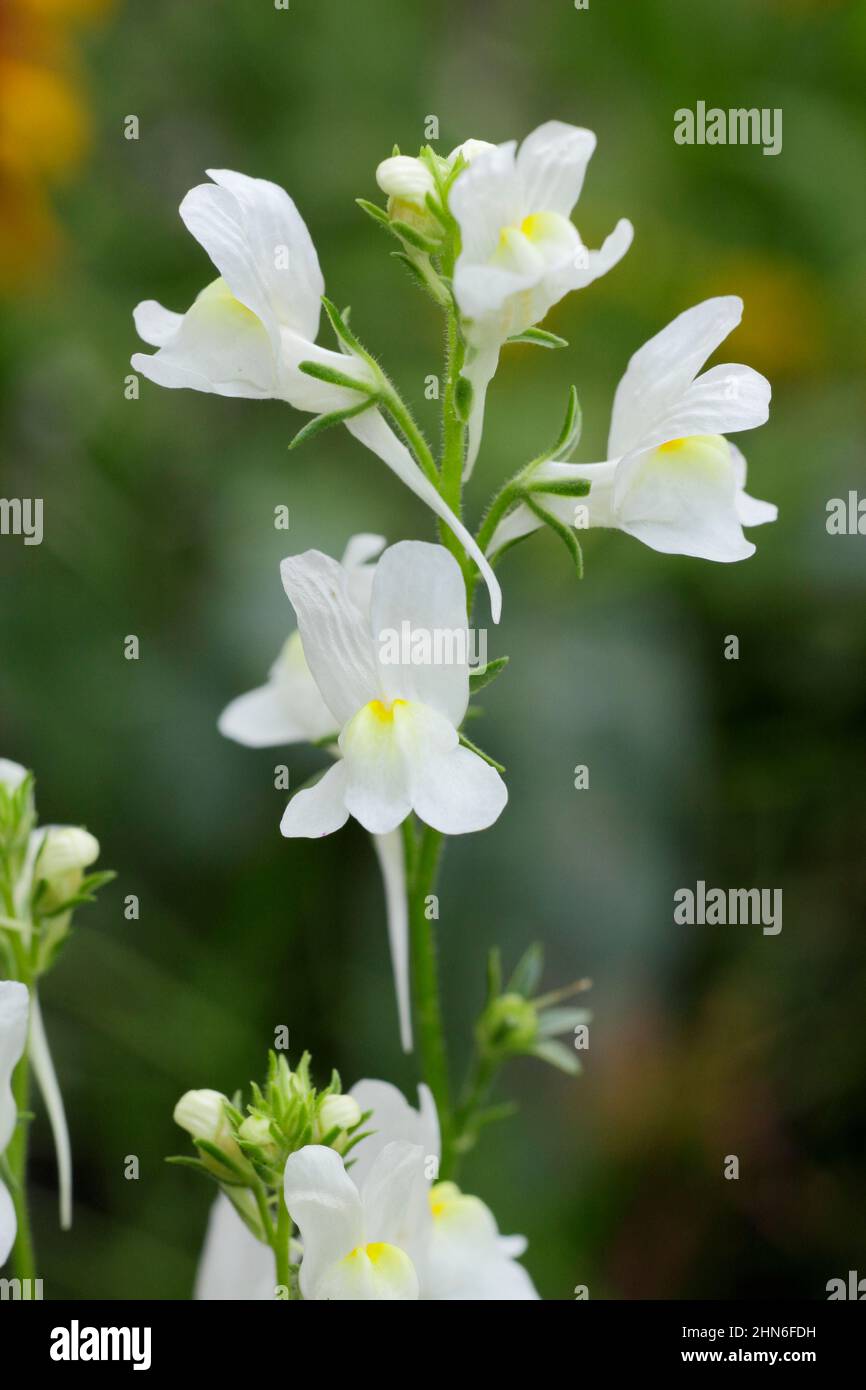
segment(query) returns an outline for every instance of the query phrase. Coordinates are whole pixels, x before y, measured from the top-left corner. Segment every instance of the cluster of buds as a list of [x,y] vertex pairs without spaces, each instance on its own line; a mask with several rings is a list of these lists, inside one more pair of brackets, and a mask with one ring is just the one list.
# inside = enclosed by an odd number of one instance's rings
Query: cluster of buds
[[[584,979],[562,989],[535,995],[543,967],[543,952],[536,943],[526,951],[507,983],[503,982],[498,950],[491,952],[488,965],[488,999],[476,1025],[476,1043],[482,1063],[491,1068],[516,1055],[534,1056],[573,1076],[582,1070],[576,1052],[586,1049],[591,1015],[587,1010],[564,1005],[565,1001],[589,988],[591,981]],[[559,1035],[571,1035],[571,1047],[559,1040]]]
[[317,1090],[310,1076],[310,1055],[305,1053],[293,1071],[284,1054],[269,1053],[268,1077],[263,1087],[251,1082],[250,1099],[243,1113],[240,1093],[231,1098],[212,1090],[186,1091],[174,1109],[174,1121],[190,1135],[198,1156],[194,1159],[178,1156],[168,1161],[197,1169],[218,1182],[255,1235],[264,1239],[254,1194],[263,1194],[270,1204],[281,1191],[286,1161],[291,1154],[311,1143],[331,1147],[344,1158],[367,1133],[362,1126],[369,1117],[352,1097],[342,1093],[339,1075],[334,1071],[327,1087]]
[[3,899],[2,925],[17,965],[16,973],[36,978],[49,968],[70,931],[73,911],[79,905],[94,900],[95,891],[115,876],[109,872],[86,872],[99,856],[99,842],[84,828],[73,826],[38,826],[33,791],[33,775],[17,763],[0,758],[0,889]]

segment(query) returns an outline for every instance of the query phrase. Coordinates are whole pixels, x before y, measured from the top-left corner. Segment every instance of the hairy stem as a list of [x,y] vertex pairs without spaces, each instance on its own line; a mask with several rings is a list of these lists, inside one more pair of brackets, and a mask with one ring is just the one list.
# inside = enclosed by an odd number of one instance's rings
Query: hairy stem
[[427,899],[434,889],[444,838],[441,833],[425,825],[418,844],[415,868],[409,884],[409,913],[413,998],[423,1076],[435,1100],[439,1117],[442,1145],[441,1173],[446,1176],[453,1157],[453,1125],[447,1055],[441,1007],[435,924],[427,916]]

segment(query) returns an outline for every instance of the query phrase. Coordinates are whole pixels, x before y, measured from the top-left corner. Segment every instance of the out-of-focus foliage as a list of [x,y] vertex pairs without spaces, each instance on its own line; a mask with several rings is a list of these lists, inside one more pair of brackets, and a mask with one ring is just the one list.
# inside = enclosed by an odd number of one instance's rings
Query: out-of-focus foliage
[[[170,1116],[176,1097],[190,1086],[230,1090],[261,1074],[275,1027],[286,1023],[321,1075],[416,1077],[399,1052],[380,889],[368,842],[355,826],[321,843],[282,842],[274,766],[287,761],[296,785],[323,762],[311,751],[249,753],[220,739],[214,723],[225,702],[263,677],[291,623],[277,563],[290,548],[342,551],[345,539],[371,529],[395,539],[429,533],[430,518],[371,455],[334,431],[289,457],[299,418],[279,404],[222,400],[143,384],[139,401],[123,397],[134,342],[130,308],[151,295],[182,310],[213,272],[175,210],[207,167],[236,167],[290,188],[317,241],[329,290],[435,429],[424,378],[439,369],[440,325],[352,200],[375,196],[374,168],[397,141],[405,151],[424,141],[424,118],[435,115],[442,145],[519,136],[550,116],[589,126],[600,138],[578,211],[583,238],[595,246],[620,214],[636,223],[635,244],[622,266],[551,314],[547,325],[572,346],[557,354],[516,347],[504,356],[468,501],[473,519],[495,483],[555,436],[568,385],[578,384],[586,423],[582,457],[602,458],[613,389],[631,353],[676,313],[709,294],[740,292],[747,303],[743,325],[724,348],[727,360],[745,360],[773,379],[770,426],[743,439],[754,495],[778,501],[778,524],[753,533],[759,552],[731,567],[660,556],[620,534],[592,534],[585,544],[586,578],[541,534],[504,562],[505,617],[490,655],[510,653],[508,672],[487,692],[481,740],[509,769],[511,804],[493,830],[449,847],[441,896],[442,962],[455,1061],[464,1062],[490,943],[512,960],[535,937],[547,942],[550,984],[590,975],[591,1045],[580,1079],[519,1059],[508,1074],[521,1117],[490,1131],[465,1167],[464,1185],[487,1199],[505,1230],[527,1232],[528,1265],[545,1297],[821,1296],[863,1253],[862,1152],[866,1109],[866,537],[828,537],[826,500],[863,485],[865,11],[863,5],[635,0],[576,11],[566,0],[233,0],[120,6],[99,26],[80,26],[66,65],[73,5],[2,6],[4,62],[10,13],[63,11],[51,33],[64,46],[60,71],[84,73],[90,154],[51,202],[64,231],[53,261],[40,249],[38,283],[7,315],[1,347],[2,495],[44,499],[45,543],[0,536],[0,753],[35,766],[43,820],[80,820],[96,833],[119,879],[80,915],[76,937],[43,992],[68,1101],[77,1165],[77,1216],[71,1235],[55,1230],[50,1141],[43,1117],[35,1125],[36,1225],[47,1295],[185,1297],[204,1228],[208,1196],[162,1157],[178,1147]],[[785,927],[777,938],[751,927],[678,927],[672,922],[674,889],[694,884],[782,887]],[[696,104],[783,108],[785,145],[777,158],[754,147],[680,147],[673,142],[674,110]],[[82,90],[33,160],[45,180],[79,156]],[[28,130],[43,138],[52,104],[13,96],[12,160],[24,159]],[[29,206],[3,182],[4,238]],[[289,536],[273,529],[274,506],[292,511]],[[123,660],[123,637],[137,633],[139,662]],[[573,767],[590,766],[590,790],[576,791]],[[727,634],[738,634],[740,661],[722,657]],[[140,920],[124,919],[124,897],[140,897]],[[725,1155],[738,1154],[738,1181],[723,1178]],[[123,1177],[125,1156],[138,1155],[141,1177]],[[21,251],[43,246],[37,223]]]

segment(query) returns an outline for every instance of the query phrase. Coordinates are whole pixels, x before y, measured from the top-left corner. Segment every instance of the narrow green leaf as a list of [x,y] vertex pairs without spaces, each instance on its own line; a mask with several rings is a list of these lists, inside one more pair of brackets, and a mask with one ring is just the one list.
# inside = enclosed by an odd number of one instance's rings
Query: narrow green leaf
[[552,1039],[546,1039],[538,1042],[532,1047],[530,1054],[543,1061],[570,1075],[578,1075],[582,1070],[581,1064],[573,1052],[557,1041]]
[[461,732],[459,735],[461,745],[477,755],[486,763],[492,767],[502,775],[505,771],[505,767],[496,761],[473,743]]
[[494,660],[487,663],[483,670],[473,671],[469,675],[470,693],[474,695],[495,680],[509,662],[509,657],[505,656]]
[[316,379],[374,397],[378,396],[378,386],[357,380],[344,373],[316,362],[307,360],[299,363],[299,370],[305,374]]
[[583,565],[582,550],[572,529],[537,503],[531,497],[527,497],[526,504],[532,512],[560,538],[572,557],[579,579],[583,577]]
[[390,230],[390,219],[386,210],[364,198],[356,198],[355,202],[371,219]]
[[327,429],[372,408],[375,403],[373,399],[362,400],[359,405],[346,410],[333,412],[315,417],[297,432],[287,447],[291,451]]
[[407,223],[399,219],[389,219],[390,229],[404,241],[416,249],[429,254],[436,254],[440,249],[439,243],[425,236]]
[[509,337],[507,341],[511,343],[520,343],[533,345],[548,349],[556,349],[569,347],[568,341],[558,335],[539,328],[530,328],[519,334]]

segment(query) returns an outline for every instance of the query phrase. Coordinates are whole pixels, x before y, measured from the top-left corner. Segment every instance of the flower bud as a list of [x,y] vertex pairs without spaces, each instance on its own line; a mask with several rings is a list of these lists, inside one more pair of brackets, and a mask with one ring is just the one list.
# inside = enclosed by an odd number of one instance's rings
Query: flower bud
[[[203,1140],[220,1149],[234,1165],[246,1168],[246,1161],[237,1143],[225,1111],[226,1097],[221,1093],[208,1089],[187,1091],[175,1106],[174,1119],[177,1124],[189,1133],[194,1140]],[[216,1173],[223,1176],[224,1172],[212,1157],[202,1153],[202,1161]]]
[[238,1137],[245,1142],[256,1146],[262,1153],[266,1161],[272,1162],[277,1158],[279,1150],[272,1134],[269,1120],[261,1115],[248,1115],[238,1129]]
[[16,791],[27,774],[27,770],[19,764],[8,759],[0,758],[0,783],[10,795]]
[[391,218],[404,222],[423,235],[438,239],[441,235],[441,227],[426,205],[426,195],[436,196],[436,185],[430,170],[422,160],[406,156],[393,156],[380,163],[376,171],[376,179],[379,186],[388,196],[388,213]]
[[343,1094],[331,1094],[324,1099],[319,1109],[316,1122],[316,1133],[319,1141],[336,1127],[343,1132],[358,1124],[362,1114],[361,1108],[353,1097]]
[[533,1003],[517,993],[507,993],[493,1000],[479,1020],[479,1031],[481,1040],[490,1050],[505,1052],[519,1052],[531,1046],[536,1039],[538,1028],[538,1015]]
[[90,833],[80,827],[60,826],[46,829],[36,864],[35,879],[46,883],[40,903],[41,911],[48,913],[76,895],[84,876],[84,870],[97,859],[100,851],[99,843]]

